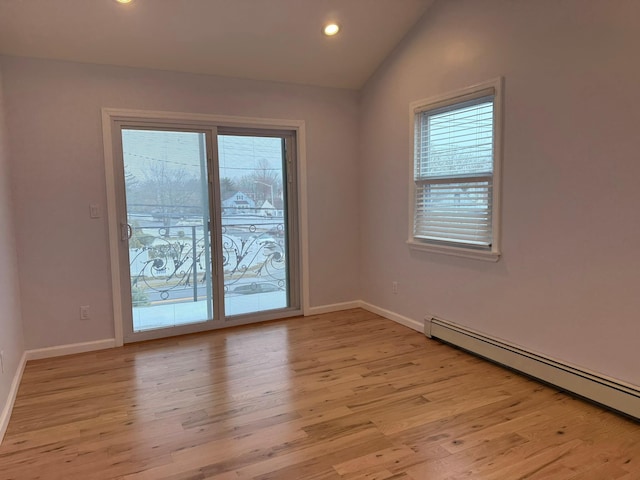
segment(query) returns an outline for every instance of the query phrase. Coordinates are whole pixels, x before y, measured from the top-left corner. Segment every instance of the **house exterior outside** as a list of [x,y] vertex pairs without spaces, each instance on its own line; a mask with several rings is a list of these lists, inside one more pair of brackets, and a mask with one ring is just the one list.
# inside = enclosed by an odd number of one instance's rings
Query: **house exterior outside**
[[243,192],[238,191],[230,197],[222,201],[222,211],[223,215],[244,214],[255,214],[256,210],[255,201]]

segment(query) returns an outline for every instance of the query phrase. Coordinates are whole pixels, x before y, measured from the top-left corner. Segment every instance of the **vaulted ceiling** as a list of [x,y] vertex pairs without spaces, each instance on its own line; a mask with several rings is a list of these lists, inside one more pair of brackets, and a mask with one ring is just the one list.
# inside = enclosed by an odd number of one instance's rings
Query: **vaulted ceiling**
[[[0,0],[0,54],[138,67],[345,88],[359,89],[429,7],[434,0],[136,0],[125,6],[113,0]],[[321,33],[322,25],[330,20],[341,24],[342,30],[336,37],[326,37]]]

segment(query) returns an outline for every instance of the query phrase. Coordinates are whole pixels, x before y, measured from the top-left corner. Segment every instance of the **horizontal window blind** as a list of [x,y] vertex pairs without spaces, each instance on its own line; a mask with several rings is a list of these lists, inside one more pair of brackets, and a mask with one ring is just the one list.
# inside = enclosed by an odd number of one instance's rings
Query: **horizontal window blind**
[[414,174],[415,186],[414,237],[425,240],[489,248],[492,242],[492,220],[494,125],[493,94],[416,113],[415,130],[415,169]]
[[414,226],[414,237],[445,242],[457,242],[481,246],[490,246],[492,238],[492,217],[491,213],[492,181],[488,180],[470,183],[440,183],[436,184],[420,183],[416,186],[416,200]]

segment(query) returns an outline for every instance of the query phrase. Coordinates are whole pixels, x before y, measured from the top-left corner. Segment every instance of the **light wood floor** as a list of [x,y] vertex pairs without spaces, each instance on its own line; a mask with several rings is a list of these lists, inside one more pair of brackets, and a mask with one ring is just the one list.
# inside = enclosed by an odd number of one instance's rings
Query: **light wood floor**
[[524,479],[640,480],[640,424],[559,392],[450,347],[427,339],[421,334],[359,309],[344,312],[289,320],[127,346],[123,348],[28,363],[5,440],[0,447],[0,479],[131,480],[243,479],[306,480],[349,479],[353,480]]

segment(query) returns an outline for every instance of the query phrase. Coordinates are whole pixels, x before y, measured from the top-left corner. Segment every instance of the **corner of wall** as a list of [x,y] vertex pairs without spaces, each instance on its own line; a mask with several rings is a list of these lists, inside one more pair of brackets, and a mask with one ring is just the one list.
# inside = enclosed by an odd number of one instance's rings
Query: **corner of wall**
[[8,132],[5,121],[5,113],[4,92],[2,80],[2,63],[0,63],[0,227],[0,265],[4,266],[0,270],[0,304],[2,308],[0,312],[0,330],[3,334],[0,338],[0,362],[2,366],[0,374],[0,443],[8,426],[11,412],[26,360],[25,352],[23,327],[21,314],[18,269],[16,257],[15,235],[10,177],[9,144]]

